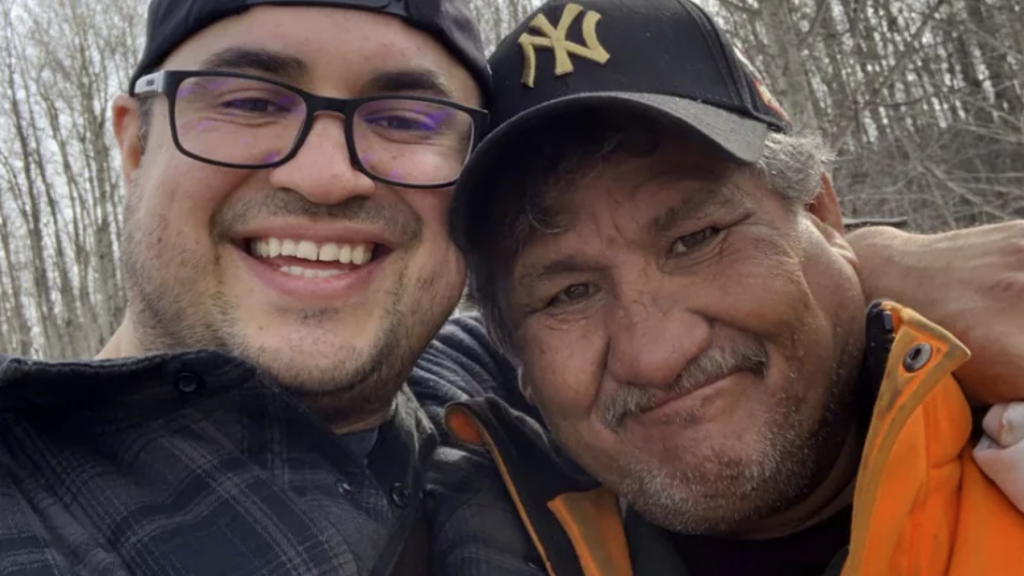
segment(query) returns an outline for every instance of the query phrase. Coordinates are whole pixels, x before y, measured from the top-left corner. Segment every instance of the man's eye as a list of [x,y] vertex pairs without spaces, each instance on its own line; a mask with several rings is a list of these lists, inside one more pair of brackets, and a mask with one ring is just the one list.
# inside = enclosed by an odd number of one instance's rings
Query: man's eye
[[227,101],[222,104],[223,107],[231,111],[244,113],[257,114],[277,114],[288,111],[285,107],[276,102],[265,99],[252,97],[254,98],[240,98]]
[[428,132],[436,131],[436,128],[428,121],[424,119],[414,117],[399,115],[390,115],[377,117],[367,120],[372,124],[380,128],[391,130],[407,131]]
[[721,229],[709,227],[694,233],[683,236],[676,240],[669,251],[673,255],[683,254],[698,249],[708,242],[715,238],[721,231]]
[[560,292],[550,301],[549,306],[557,306],[577,303],[589,297],[593,294],[594,290],[592,286],[588,284],[575,284],[566,288]]

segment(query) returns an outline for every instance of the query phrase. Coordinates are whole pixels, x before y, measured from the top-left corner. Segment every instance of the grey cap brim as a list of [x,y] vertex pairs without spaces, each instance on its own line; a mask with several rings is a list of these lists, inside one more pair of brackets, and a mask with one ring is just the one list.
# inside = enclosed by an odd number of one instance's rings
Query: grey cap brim
[[548,102],[525,111],[505,122],[487,137],[475,152],[460,178],[455,190],[451,211],[452,236],[462,250],[472,249],[476,235],[474,222],[480,220],[481,212],[488,204],[487,180],[494,160],[501,157],[508,145],[515,141],[519,133],[545,119],[575,107],[598,105],[612,109],[635,111],[649,115],[655,119],[695,130],[707,137],[731,157],[743,163],[751,164],[761,160],[770,128],[762,121],[738,115],[714,106],[683,98],[665,95],[621,92],[598,92],[574,95]]

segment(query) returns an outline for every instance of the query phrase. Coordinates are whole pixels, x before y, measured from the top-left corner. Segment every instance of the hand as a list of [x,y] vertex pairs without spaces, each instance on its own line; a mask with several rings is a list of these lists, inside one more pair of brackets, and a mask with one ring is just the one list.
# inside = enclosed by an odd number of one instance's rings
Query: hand
[[1024,401],[999,405],[992,408],[983,420],[985,435],[974,451],[974,459],[985,474],[997,484],[1018,509],[1024,512]]
[[868,301],[887,298],[911,307],[951,332],[971,350],[973,358],[958,370],[956,375],[971,403],[985,405],[1024,399],[1024,220],[936,235],[915,235],[884,227],[865,228],[852,233],[847,237],[859,259],[858,272]]

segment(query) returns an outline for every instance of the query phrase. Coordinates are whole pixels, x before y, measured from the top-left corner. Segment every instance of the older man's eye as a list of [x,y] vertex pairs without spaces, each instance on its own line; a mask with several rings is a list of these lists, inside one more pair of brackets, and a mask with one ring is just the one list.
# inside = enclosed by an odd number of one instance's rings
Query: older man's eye
[[678,255],[697,250],[715,238],[721,231],[717,228],[709,227],[694,233],[683,236],[676,240],[669,251],[673,255]]
[[593,286],[589,284],[574,284],[564,289],[560,292],[549,302],[549,306],[555,306],[566,305],[580,302],[590,297],[594,292]]

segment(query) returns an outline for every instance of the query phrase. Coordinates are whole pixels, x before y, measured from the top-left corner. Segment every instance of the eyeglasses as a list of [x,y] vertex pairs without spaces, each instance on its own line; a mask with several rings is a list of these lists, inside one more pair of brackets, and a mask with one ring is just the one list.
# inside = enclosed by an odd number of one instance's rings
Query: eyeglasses
[[408,188],[440,188],[454,185],[487,126],[488,112],[442,99],[422,96],[383,95],[352,99],[321,97],[273,80],[245,74],[222,72],[163,70],[140,78],[135,87],[135,95],[163,94],[168,98],[170,123],[174,142],[180,153],[196,160],[224,167],[254,169],[278,167],[293,159],[309,134],[316,114],[324,110],[343,115],[348,152],[354,168],[375,180]]

